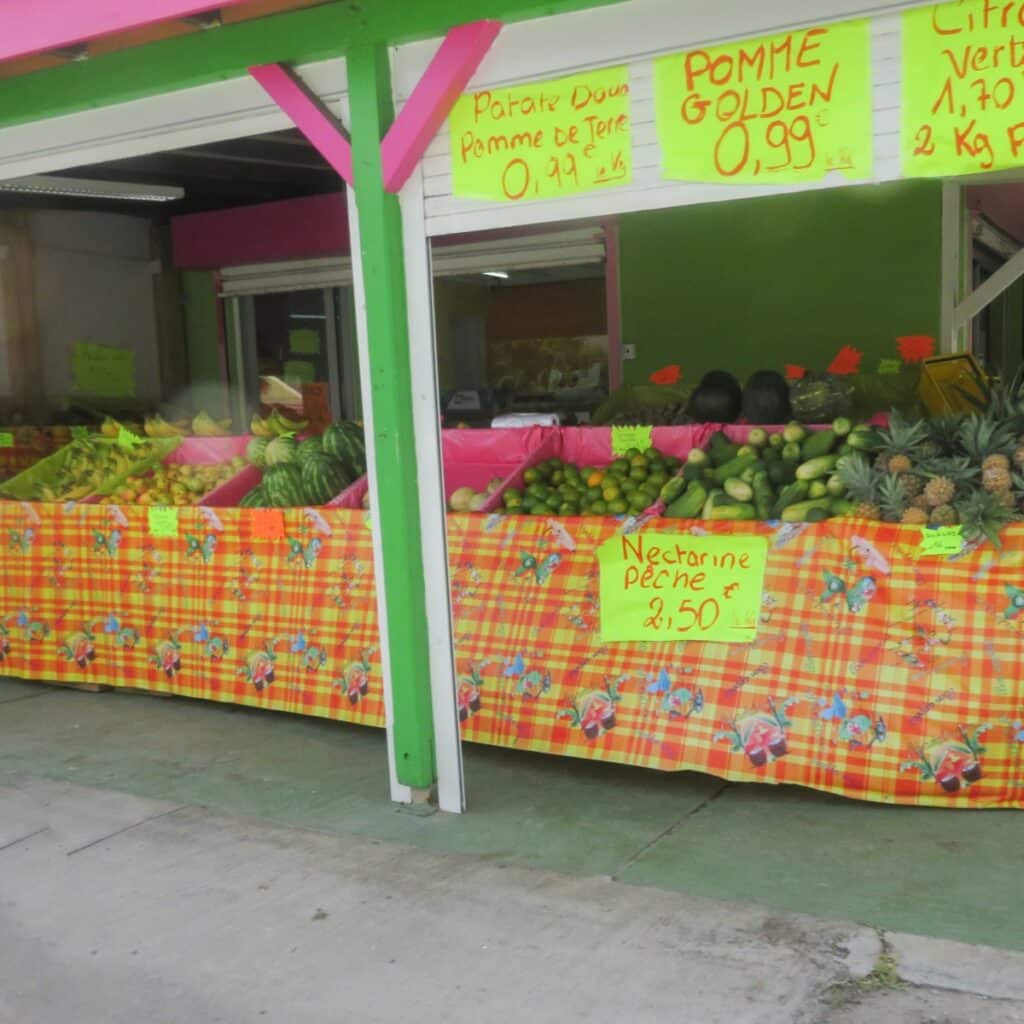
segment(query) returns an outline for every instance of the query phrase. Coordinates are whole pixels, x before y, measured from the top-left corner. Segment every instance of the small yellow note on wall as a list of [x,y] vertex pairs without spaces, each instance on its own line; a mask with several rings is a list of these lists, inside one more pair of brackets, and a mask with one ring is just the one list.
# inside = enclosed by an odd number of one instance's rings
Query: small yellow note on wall
[[972,174],[1024,165],[1024,5],[990,0],[959,0],[906,11],[902,17],[903,60],[902,101],[903,118],[901,150],[904,176],[923,177]]
[[509,202],[575,194],[629,183],[632,178],[631,148],[632,144],[628,68],[621,66],[510,88],[498,88],[461,96],[449,117],[453,194],[457,197]]
[[653,446],[652,436],[653,428],[649,426],[611,426],[611,446],[613,456],[621,456],[634,449],[642,453]]
[[704,182],[762,184],[819,180],[834,171],[857,181],[873,176],[873,137],[870,24],[863,19],[663,56],[655,60],[655,110],[664,177]]
[[639,533],[612,538],[599,549],[601,638],[605,642],[631,642],[650,641],[672,643],[685,640],[751,644],[757,635],[768,547],[767,537]]

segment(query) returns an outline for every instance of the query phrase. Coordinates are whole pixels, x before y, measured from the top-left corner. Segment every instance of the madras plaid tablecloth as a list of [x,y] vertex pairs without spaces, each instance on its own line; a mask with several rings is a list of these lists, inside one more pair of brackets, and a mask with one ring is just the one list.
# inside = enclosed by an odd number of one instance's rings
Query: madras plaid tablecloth
[[283,536],[272,540],[255,535],[257,519],[252,510],[180,508],[177,537],[152,537],[146,508],[78,504],[69,506],[0,502],[0,526],[5,550],[0,602],[0,672],[18,677],[70,683],[95,683],[139,688],[381,726],[384,722],[370,536],[364,512],[285,510]]
[[[842,519],[814,525],[656,523],[651,529],[765,534],[770,543],[758,637],[753,646],[696,643],[601,643],[596,549],[620,529],[613,520],[450,515],[449,544],[460,716],[466,740],[555,754],[627,763],[663,770],[697,770],[734,780],[797,784],[860,799],[954,807],[1024,807],[1024,525],[1006,530],[1002,552],[987,545],[952,559],[916,558],[919,531]],[[180,509],[177,537],[152,537],[145,508],[0,503],[5,568],[0,589],[0,672],[25,678],[129,686],[380,726],[384,723],[370,532],[365,513],[341,509],[285,511],[283,537],[261,538],[254,510]]]

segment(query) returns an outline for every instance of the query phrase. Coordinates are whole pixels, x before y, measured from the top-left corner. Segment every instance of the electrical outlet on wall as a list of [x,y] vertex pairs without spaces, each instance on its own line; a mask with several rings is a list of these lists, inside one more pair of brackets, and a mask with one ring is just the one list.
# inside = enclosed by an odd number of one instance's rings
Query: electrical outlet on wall
[[626,344],[621,347],[622,359],[625,360],[634,360],[636,357],[636,349],[634,344]]

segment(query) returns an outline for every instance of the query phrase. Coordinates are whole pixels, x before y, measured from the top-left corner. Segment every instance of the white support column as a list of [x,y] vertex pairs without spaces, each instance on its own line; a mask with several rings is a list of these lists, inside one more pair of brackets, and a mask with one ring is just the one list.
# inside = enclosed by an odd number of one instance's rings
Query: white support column
[[376,591],[382,674],[382,687],[386,718],[387,754],[391,799],[397,803],[412,803],[412,790],[398,781],[395,764],[394,740],[392,731],[393,707],[391,684],[391,671],[388,652],[386,602],[384,587],[378,581],[383,580],[381,539],[378,511],[380,507],[376,488],[375,455],[375,438],[372,419],[372,405],[365,294],[360,253],[358,213],[354,194],[351,189],[346,189],[353,282],[353,290],[360,378],[370,490],[370,507],[375,577],[377,581]]
[[442,810],[458,814],[466,809],[461,743],[457,708],[443,475],[432,278],[429,242],[425,232],[422,162],[400,192],[402,220],[411,368],[414,387],[413,409],[416,443],[424,574],[426,581],[432,703],[438,783],[438,802]]
[[963,265],[965,234],[964,227],[962,188],[960,184],[946,181],[942,186],[941,225],[941,303],[939,352],[944,354],[962,350],[964,346],[964,332],[954,327],[954,312],[963,293]]
[[953,328],[956,330],[966,325],[989,305],[1024,276],[1024,250],[1023,248],[982,284],[967,296],[962,303],[958,305],[953,315]]

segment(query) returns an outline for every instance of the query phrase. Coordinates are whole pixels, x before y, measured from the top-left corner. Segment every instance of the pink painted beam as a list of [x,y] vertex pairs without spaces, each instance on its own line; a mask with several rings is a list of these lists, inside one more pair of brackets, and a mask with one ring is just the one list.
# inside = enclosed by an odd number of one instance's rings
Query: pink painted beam
[[381,145],[381,154],[385,190],[396,194],[408,179],[501,30],[501,23],[493,20],[481,20],[451,29],[410,96],[388,131]]
[[183,18],[216,9],[240,5],[246,0],[2,0],[0,14],[0,61],[69,46],[105,35],[142,27],[162,21]]
[[249,68],[250,73],[308,140],[337,172],[349,186],[353,186],[353,171],[350,141],[344,136],[339,126],[306,91],[299,81],[280,64],[268,64]]

